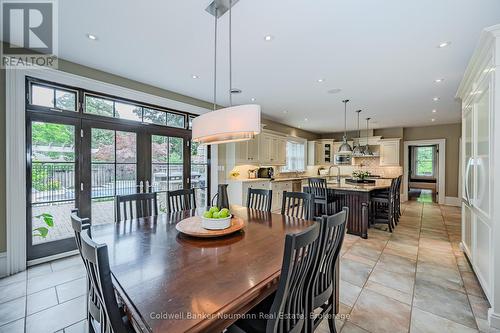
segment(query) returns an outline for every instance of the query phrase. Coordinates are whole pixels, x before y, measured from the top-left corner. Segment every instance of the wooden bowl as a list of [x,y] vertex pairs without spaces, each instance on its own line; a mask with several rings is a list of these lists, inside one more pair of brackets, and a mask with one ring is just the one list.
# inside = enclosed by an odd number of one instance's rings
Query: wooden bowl
[[211,230],[205,229],[202,225],[202,218],[199,216],[194,216],[182,220],[176,224],[176,229],[183,234],[195,237],[208,238],[225,236],[237,232],[245,227],[245,222],[241,218],[233,216],[230,221],[231,223],[230,227],[220,230]]

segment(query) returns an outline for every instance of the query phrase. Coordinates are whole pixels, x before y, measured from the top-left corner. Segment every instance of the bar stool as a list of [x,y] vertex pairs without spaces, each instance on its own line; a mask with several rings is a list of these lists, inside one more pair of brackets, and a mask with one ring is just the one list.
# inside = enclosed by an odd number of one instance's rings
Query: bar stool
[[376,192],[372,194],[370,198],[371,214],[371,224],[387,224],[390,232],[395,228],[395,209],[396,193],[398,178],[393,178],[391,181],[391,185],[389,191]]
[[[334,206],[332,210],[330,206],[334,203],[334,199],[332,195],[329,195],[327,188],[327,184],[326,179],[322,178],[308,178],[309,192],[314,194],[315,202],[314,216],[330,215],[332,211],[336,211]],[[317,211],[316,206],[318,205],[322,208],[318,213]]]

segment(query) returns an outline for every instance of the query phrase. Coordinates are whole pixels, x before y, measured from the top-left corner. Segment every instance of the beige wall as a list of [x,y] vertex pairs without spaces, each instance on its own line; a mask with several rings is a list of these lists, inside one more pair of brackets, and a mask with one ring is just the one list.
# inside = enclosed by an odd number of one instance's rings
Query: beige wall
[[[70,73],[104,82],[129,88],[138,91],[174,100],[205,108],[212,108],[212,103],[207,102],[187,96],[183,95],[119,76],[108,73],[67,61],[59,60],[59,70]],[[6,215],[5,210],[6,206],[5,197],[6,193],[5,184],[5,158],[0,163],[0,252],[6,251]],[[0,156],[5,156],[5,116],[6,112],[5,107],[5,70],[0,69],[0,152]],[[289,134],[311,139],[319,137],[312,133],[304,131],[269,120],[263,119],[263,123],[267,124],[266,128]]]

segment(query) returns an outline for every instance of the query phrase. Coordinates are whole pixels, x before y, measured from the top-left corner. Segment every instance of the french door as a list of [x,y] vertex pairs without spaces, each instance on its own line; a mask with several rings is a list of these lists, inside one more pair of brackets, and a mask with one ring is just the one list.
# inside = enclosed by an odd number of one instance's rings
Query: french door
[[28,260],[44,257],[76,249],[70,222],[70,213],[73,208],[78,207],[81,200],[81,194],[79,190],[80,178],[80,165],[78,156],[81,150],[80,131],[81,123],[79,119],[53,115],[28,113],[26,130],[27,140],[27,250]]

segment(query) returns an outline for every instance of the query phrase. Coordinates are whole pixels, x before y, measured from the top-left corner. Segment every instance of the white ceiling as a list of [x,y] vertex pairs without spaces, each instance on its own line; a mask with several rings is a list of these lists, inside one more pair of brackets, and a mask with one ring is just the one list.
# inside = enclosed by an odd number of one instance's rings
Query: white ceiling
[[[287,124],[316,132],[331,132],[343,129],[343,98],[352,100],[348,109],[348,128],[356,128],[355,109],[362,108],[362,117],[373,117],[375,127],[412,126],[459,122],[460,107],[454,95],[483,28],[500,22],[500,0],[313,0],[240,0],[233,9],[233,86],[242,89],[243,93],[233,98],[235,104],[250,103],[252,97],[256,98],[266,116]],[[213,83],[213,17],[204,11],[210,0],[147,1],[125,0],[59,0],[59,56],[68,60],[207,101],[212,101]],[[226,14],[219,22],[219,104],[228,104],[227,35],[228,20]],[[451,46],[441,49],[436,46],[443,41],[451,41]],[[99,40],[93,41],[86,37],[87,33],[95,34]],[[339,94],[328,94],[327,90],[341,88]],[[267,34],[275,37],[270,43],[263,39]],[[434,84],[435,78],[444,78],[444,83]],[[441,97],[437,103],[431,99],[436,96]],[[192,75],[198,75],[200,79],[192,79]]]

